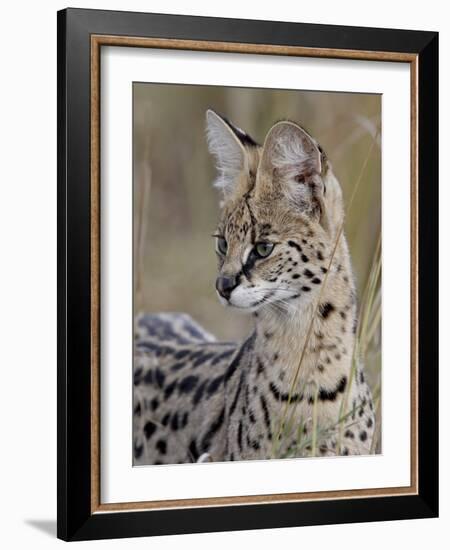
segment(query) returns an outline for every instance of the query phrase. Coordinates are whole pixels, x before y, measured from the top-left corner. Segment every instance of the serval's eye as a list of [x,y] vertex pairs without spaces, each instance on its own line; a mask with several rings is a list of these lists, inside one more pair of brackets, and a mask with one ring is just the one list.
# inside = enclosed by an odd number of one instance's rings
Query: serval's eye
[[265,258],[269,256],[272,252],[274,248],[274,244],[266,242],[258,242],[260,243],[256,243],[254,250],[255,250],[257,256],[261,258]]
[[221,236],[216,236],[216,250],[219,254],[224,255],[226,255],[228,246],[227,242],[225,238]]

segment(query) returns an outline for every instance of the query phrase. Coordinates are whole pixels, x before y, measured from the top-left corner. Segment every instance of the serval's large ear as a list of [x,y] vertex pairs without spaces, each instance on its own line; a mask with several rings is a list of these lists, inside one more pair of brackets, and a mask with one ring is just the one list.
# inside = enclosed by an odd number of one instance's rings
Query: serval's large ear
[[296,124],[288,121],[283,121],[275,124],[267,134],[264,144],[258,173],[256,189],[261,198],[264,194],[271,193],[287,198],[294,207],[309,217],[319,221],[327,230],[331,220],[327,211],[326,188],[326,176],[330,166],[325,156],[315,140],[303,129]]
[[206,114],[206,128],[208,145],[210,153],[215,157],[218,176],[214,185],[223,191],[225,197],[229,196],[234,190],[238,184],[239,177],[249,173],[249,155],[247,149],[249,147],[254,147],[257,145],[251,137],[239,128],[235,126],[224,117],[209,109]]

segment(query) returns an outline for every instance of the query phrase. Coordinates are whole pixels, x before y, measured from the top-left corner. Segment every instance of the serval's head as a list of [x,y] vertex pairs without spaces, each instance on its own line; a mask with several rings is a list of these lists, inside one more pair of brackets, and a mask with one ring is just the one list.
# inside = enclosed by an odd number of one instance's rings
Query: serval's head
[[289,311],[294,304],[308,304],[320,289],[343,217],[342,192],[329,162],[320,146],[303,128],[290,121],[276,122],[269,131],[261,147],[250,136],[213,111],[207,110],[207,134],[209,149],[215,158],[218,175],[215,185],[223,192],[221,217],[215,235],[219,267],[216,287],[221,303],[250,311],[266,307],[279,311]]

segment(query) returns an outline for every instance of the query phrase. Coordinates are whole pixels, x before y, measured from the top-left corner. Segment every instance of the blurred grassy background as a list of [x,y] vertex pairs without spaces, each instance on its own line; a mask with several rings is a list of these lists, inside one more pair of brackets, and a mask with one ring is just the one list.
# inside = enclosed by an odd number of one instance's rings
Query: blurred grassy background
[[[189,313],[208,330],[223,339],[241,339],[247,334],[251,321],[246,316],[222,307],[215,296],[216,261],[212,234],[218,219],[218,193],[211,185],[215,175],[213,162],[208,152],[205,137],[205,110],[210,107],[223,114],[261,143],[272,124],[281,119],[291,119],[301,124],[318,140],[328,155],[348,201],[359,176],[375,135],[379,143],[373,148],[359,188],[347,217],[345,228],[352,256],[359,296],[364,291],[381,227],[381,154],[380,147],[381,95],[341,93],[134,83],[134,129],[135,289],[135,311],[181,311]],[[373,352],[373,364],[368,365],[372,388],[379,386],[380,376],[379,344]]]

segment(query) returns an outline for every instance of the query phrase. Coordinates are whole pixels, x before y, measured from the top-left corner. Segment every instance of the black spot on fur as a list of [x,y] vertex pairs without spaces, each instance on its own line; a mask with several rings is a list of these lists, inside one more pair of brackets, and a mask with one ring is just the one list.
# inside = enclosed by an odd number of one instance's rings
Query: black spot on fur
[[167,386],[166,387],[164,391],[164,398],[167,399],[171,396],[176,386],[177,382],[176,380],[175,380]]
[[196,339],[200,340],[204,340],[204,335],[193,325],[188,321],[189,322],[183,322],[182,328],[191,336]]
[[161,423],[163,424],[161,425],[167,426],[168,422],[169,424],[170,417],[170,413],[166,413],[162,419]]
[[301,253],[302,252],[302,248],[295,242],[291,240],[288,241],[288,246],[289,246],[296,249],[297,250]]
[[342,377],[337,388],[337,390],[339,393],[343,393],[345,390],[347,383],[347,378],[346,376],[342,376]]
[[216,392],[222,384],[224,377],[225,376],[221,375],[213,379],[208,386],[207,391],[209,395],[210,395]]
[[157,385],[162,389],[164,385],[165,377],[165,375],[158,367],[155,371],[155,377]]
[[257,363],[257,376],[258,376],[263,373],[264,373],[265,369],[264,363],[262,361],[258,355],[256,359]]
[[153,372],[152,370],[148,370],[145,375],[144,378],[144,383],[147,384],[152,384],[153,382]]
[[292,279],[296,279],[300,278],[300,275],[296,273],[297,274],[293,274],[292,276]]
[[211,362],[211,365],[214,365],[220,362],[233,354],[235,350],[234,349],[230,349],[230,350],[223,351],[223,352],[213,358]]
[[181,428],[183,428],[187,426],[189,416],[188,412],[185,412],[182,417],[181,424]]
[[268,408],[267,403],[263,395],[260,395],[260,401],[263,412],[264,419],[265,425],[266,423],[267,433],[268,439],[271,440],[272,438],[271,427],[271,423],[270,416]]
[[193,402],[192,400],[194,406],[197,405],[202,398],[207,384],[210,381],[206,380],[202,382],[200,386],[198,386],[193,398]]
[[278,388],[273,382],[270,382],[269,387],[274,397],[277,401],[281,401],[285,402],[290,401],[291,403],[295,402],[300,401],[303,399],[303,395],[296,393],[291,395],[289,400],[289,393],[282,393]]
[[335,309],[333,305],[329,302],[325,302],[319,306],[319,311],[322,318],[326,319]]
[[199,358],[203,356],[203,351],[204,350],[200,349],[196,351],[192,353],[191,352],[190,359],[192,361],[194,361]]
[[242,421],[240,421],[238,426],[238,430],[237,439],[239,450],[242,451],[242,429],[243,429],[242,425]]
[[134,385],[138,385],[140,384],[143,371],[143,369],[141,368],[137,368],[134,373]]
[[313,278],[311,282],[314,284],[316,284],[316,285],[321,283],[321,279],[318,278],[318,277],[314,277],[316,278]]
[[214,357],[214,353],[206,353],[208,354],[203,354],[198,357],[192,364],[193,367],[196,367],[208,361],[212,358]]
[[174,354],[174,358],[177,359],[181,359],[189,355],[190,351],[189,349],[183,349],[178,351]]
[[231,418],[231,416],[234,412],[236,408],[240,393],[242,388],[243,380],[243,373],[241,373],[241,374],[237,390],[236,391],[234,398],[229,411],[229,415]]
[[210,447],[212,439],[221,427],[224,421],[225,415],[225,408],[223,408],[219,414],[210,426],[208,430],[204,436],[202,440],[201,447],[203,452],[207,452]]
[[158,440],[156,444],[156,447],[160,454],[161,454],[165,455],[167,452],[167,444],[165,440]]
[[363,431],[360,432],[359,437],[362,442],[366,441],[367,439],[367,432],[363,430]]
[[156,397],[152,399],[150,403],[151,410],[154,411],[159,407],[159,401]]
[[138,445],[136,442],[134,445],[134,457],[138,460],[141,456],[143,452],[143,445]]
[[308,263],[309,262],[309,258],[304,254],[301,255],[301,259],[304,263]]
[[305,269],[303,273],[307,278],[311,278],[314,277],[314,273],[308,269]]
[[187,363],[183,362],[177,362],[171,366],[171,370],[174,372],[176,372],[180,370],[184,367],[185,367]]
[[302,286],[301,289],[304,292],[308,292],[312,289],[310,287],[306,286]]
[[146,439],[150,439],[152,435],[153,435],[157,428],[156,424],[151,421],[148,421],[144,426],[144,432]]
[[179,424],[178,413],[176,412],[172,415],[171,426],[172,430],[176,431],[178,430]]
[[354,439],[354,433],[350,430],[349,429],[345,431],[344,436],[345,437],[350,439]]
[[[324,401],[335,401],[338,394],[344,392],[347,384],[347,376],[342,376],[338,384],[334,390],[327,390],[323,388],[320,388],[318,396],[319,400]],[[311,403],[315,400],[311,396],[308,401]]]
[[179,384],[178,390],[180,394],[186,393],[186,394],[191,392],[196,386],[198,382],[198,377],[196,376],[191,375],[186,377],[185,377]]

